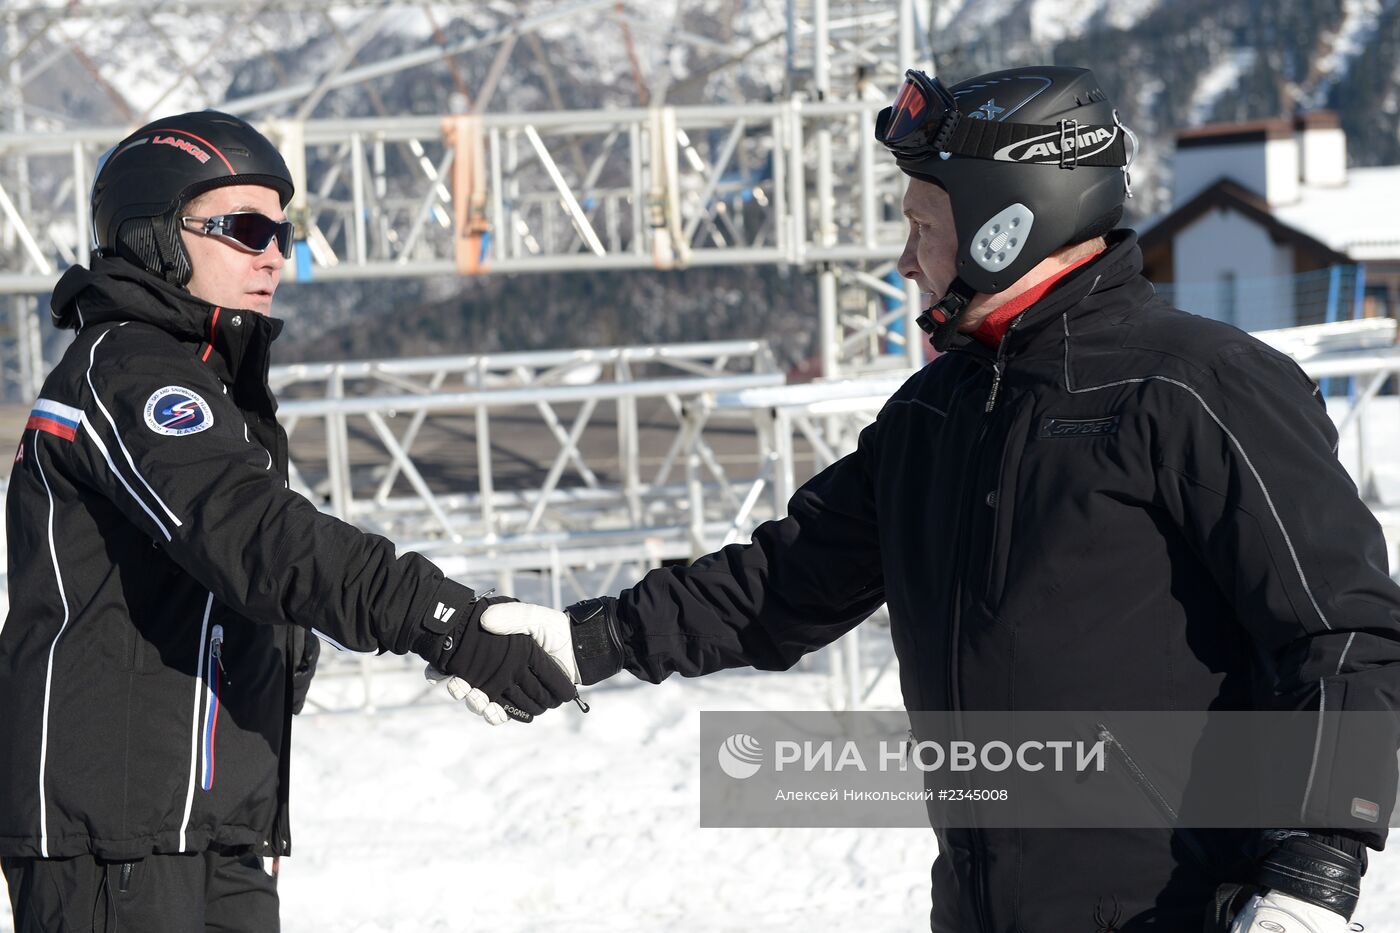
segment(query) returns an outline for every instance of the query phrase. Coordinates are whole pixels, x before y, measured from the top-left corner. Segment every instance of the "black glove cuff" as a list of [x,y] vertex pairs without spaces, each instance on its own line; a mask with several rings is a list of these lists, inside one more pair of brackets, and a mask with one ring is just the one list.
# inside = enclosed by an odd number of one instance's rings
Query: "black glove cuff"
[[1278,843],[1260,859],[1256,880],[1258,884],[1330,910],[1349,920],[1357,907],[1364,864],[1363,859],[1324,841],[1319,836],[1303,833],[1270,834]]
[[460,632],[474,612],[478,613],[484,610],[484,606],[478,605],[476,595],[473,590],[450,579],[443,579],[422,615],[405,627],[409,637],[404,648],[433,663],[441,656],[450,655],[457,645],[448,641],[455,633]]
[[573,648],[582,685],[591,685],[611,677],[622,669],[625,659],[616,609],[616,598],[604,597],[575,603],[564,610],[571,620]]

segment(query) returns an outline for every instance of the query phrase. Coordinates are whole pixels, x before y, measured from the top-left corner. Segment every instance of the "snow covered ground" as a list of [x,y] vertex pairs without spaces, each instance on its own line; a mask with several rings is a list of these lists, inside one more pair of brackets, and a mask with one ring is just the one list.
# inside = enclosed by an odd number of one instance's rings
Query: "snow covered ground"
[[299,724],[294,804],[297,856],[288,862],[282,880],[286,929],[370,933],[422,931],[662,931],[912,929],[927,925],[927,870],[936,849],[930,832],[919,830],[723,830],[699,828],[699,709],[822,708],[827,682],[824,673],[736,673],[655,687],[633,681],[586,690],[592,713],[568,707],[525,727],[514,723],[496,729],[441,703],[371,716],[319,715]]

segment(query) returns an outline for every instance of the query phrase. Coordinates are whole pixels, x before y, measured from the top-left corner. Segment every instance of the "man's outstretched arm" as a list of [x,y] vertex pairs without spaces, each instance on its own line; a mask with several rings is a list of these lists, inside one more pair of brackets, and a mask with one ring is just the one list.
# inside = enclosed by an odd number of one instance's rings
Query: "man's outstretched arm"
[[494,633],[531,634],[580,684],[594,684],[624,669],[653,684],[674,673],[695,677],[728,668],[788,669],[805,654],[833,642],[869,616],[885,599],[874,493],[874,453],[880,422],[862,432],[857,450],[808,481],[791,499],[786,518],[758,526],[749,544],[733,544],[685,566],[656,569],[620,595],[576,603],[563,612],[515,603],[493,607],[483,616],[483,628]]
[[[172,355],[173,340],[134,324],[110,329],[96,341],[80,398],[82,442],[63,447],[62,469],[71,473],[74,482],[100,494],[209,593],[210,605],[221,603],[253,622],[309,628],[342,648],[367,652],[415,653],[438,669],[469,682],[495,700],[533,716],[572,697],[572,687],[536,645],[524,638],[503,638],[480,629],[479,618],[489,602],[414,552],[399,553],[391,542],[329,516],[289,489],[273,467],[273,455],[250,437],[243,415],[211,372],[194,359]],[[200,415],[199,427],[183,433],[161,427],[148,410],[172,382]]]

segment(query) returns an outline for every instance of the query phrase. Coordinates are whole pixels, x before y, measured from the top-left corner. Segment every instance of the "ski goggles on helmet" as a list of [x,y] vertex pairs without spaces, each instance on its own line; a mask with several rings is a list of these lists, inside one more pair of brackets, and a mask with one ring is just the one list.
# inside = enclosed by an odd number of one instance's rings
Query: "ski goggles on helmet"
[[207,217],[185,216],[180,218],[185,229],[204,235],[214,237],[246,251],[254,253],[263,253],[275,239],[283,258],[291,259],[295,227],[290,221],[276,221],[258,212],[238,212]]
[[931,78],[921,71],[911,69],[905,72],[905,80],[892,106],[883,109],[877,117],[876,139],[897,155],[925,156],[945,148],[961,117],[952,94],[936,77]]

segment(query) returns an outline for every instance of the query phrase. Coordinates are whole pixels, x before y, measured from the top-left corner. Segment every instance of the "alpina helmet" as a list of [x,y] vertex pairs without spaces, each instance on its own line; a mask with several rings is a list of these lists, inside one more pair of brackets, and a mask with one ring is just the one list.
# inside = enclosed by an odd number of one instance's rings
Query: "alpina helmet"
[[1127,172],[1136,143],[1088,69],[1046,66],[1011,69],[973,78],[948,88],[921,72],[911,69],[893,105],[879,113],[875,137],[895,154],[899,167],[908,175],[936,184],[949,195],[958,243],[956,277],[945,296],[918,321],[940,346],[955,333],[958,320],[974,294],[1001,292],[1060,247],[1105,234],[1121,220],[1125,194],[1131,196]]
[[103,255],[121,257],[181,287],[187,284],[193,271],[180,234],[179,211],[194,197],[218,187],[248,184],[274,188],[284,209],[295,190],[289,169],[273,144],[249,124],[235,116],[208,110],[158,119],[135,131],[102,157],[90,199],[95,248]]

